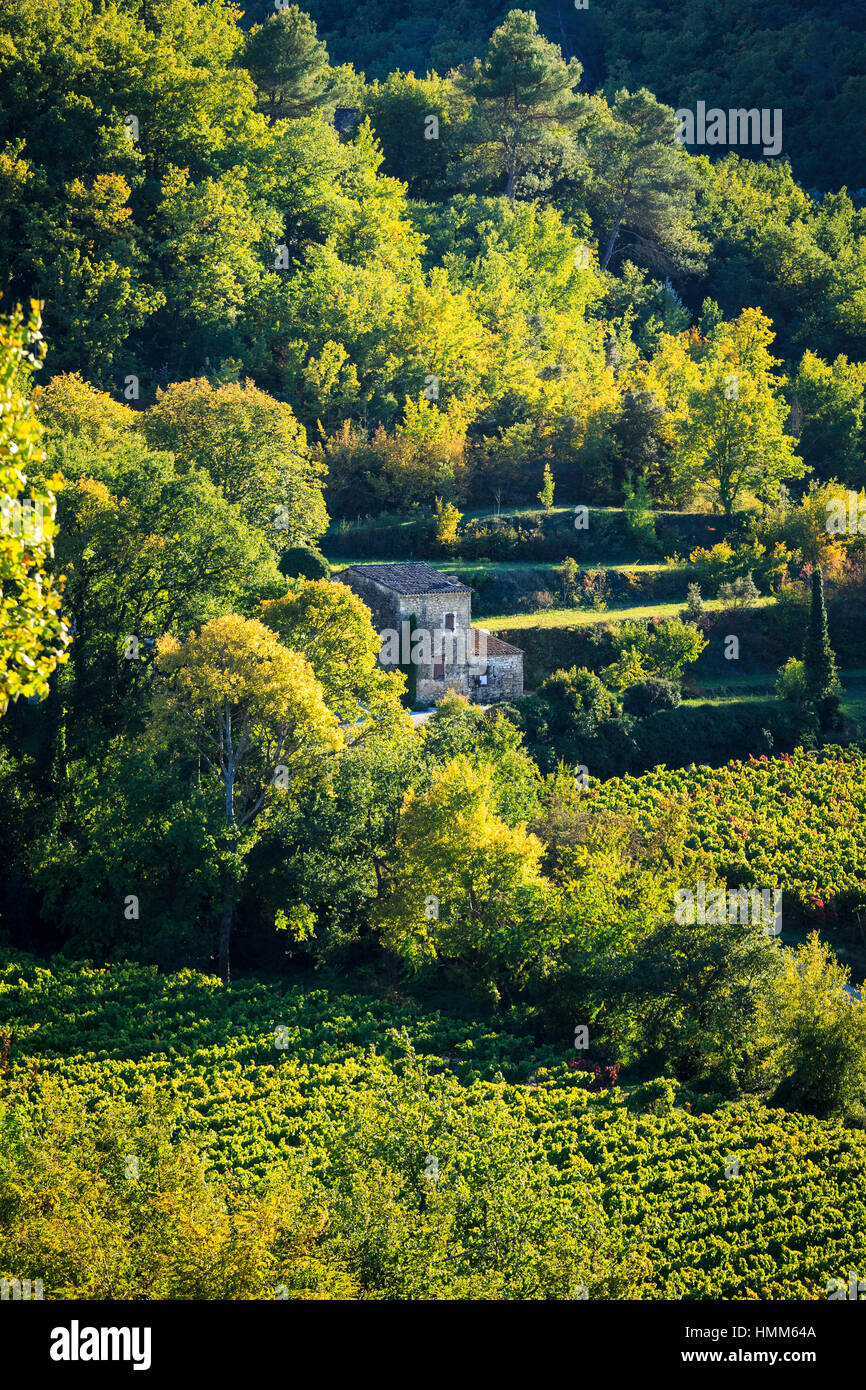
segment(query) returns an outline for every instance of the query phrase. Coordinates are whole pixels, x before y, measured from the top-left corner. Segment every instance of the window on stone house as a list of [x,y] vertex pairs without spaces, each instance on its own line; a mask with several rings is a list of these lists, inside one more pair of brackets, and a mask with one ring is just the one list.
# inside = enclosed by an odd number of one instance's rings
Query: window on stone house
[[455,626],[456,614],[452,612],[444,614],[444,627],[446,631],[455,631]]

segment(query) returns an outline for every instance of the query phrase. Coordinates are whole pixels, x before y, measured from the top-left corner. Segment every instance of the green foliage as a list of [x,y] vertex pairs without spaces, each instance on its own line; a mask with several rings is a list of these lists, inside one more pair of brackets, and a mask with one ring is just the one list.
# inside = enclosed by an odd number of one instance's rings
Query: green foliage
[[688,768],[699,760],[705,765],[716,768],[730,763],[732,758],[742,759],[793,750],[807,739],[811,732],[810,724],[799,710],[792,710],[769,698],[762,700],[732,700],[719,704],[711,702],[681,705],[677,708],[660,709],[643,717],[633,730],[633,745],[627,758],[618,764],[601,764],[598,769],[599,775],[625,772],[642,774],[661,765],[671,768]]
[[566,671],[557,671],[542,682],[536,695],[524,697],[509,706],[509,713],[524,735],[528,749],[544,772],[553,771],[560,759],[587,766],[598,776],[602,767],[608,772],[611,763],[618,767],[627,765],[631,721],[623,715],[619,701],[596,674],[584,668],[573,667]]
[[808,698],[808,686],[804,662],[792,656],[779,670],[776,685],[776,690],[779,697],[804,707]]
[[554,480],[549,463],[545,462],[542,487],[538,494],[538,498],[547,512],[553,507],[554,493]]
[[672,111],[660,103],[645,87],[632,93],[622,88],[615,93],[609,106],[595,98],[588,133],[587,160],[591,174],[587,198],[599,236],[601,270],[614,269],[627,250],[630,259],[666,271],[695,271],[702,268],[706,245],[695,226],[695,199],[700,177],[682,148],[674,144],[675,119]]
[[703,618],[707,612],[702,598],[700,584],[690,581],[687,592],[687,604],[684,616],[688,621],[697,624],[699,619]]
[[482,764],[491,771],[496,814],[511,826],[530,821],[537,811],[541,779],[536,766],[523,748],[520,733],[512,722],[501,711],[483,710],[452,691],[447,691],[436,707],[432,717],[421,726],[417,786],[428,785],[438,768],[460,755],[468,756],[474,764]]
[[624,491],[624,517],[626,526],[630,534],[645,542],[652,544],[656,540],[655,519],[652,512],[652,499],[645,477],[639,476],[635,481],[629,472],[626,476]]
[[644,717],[659,709],[674,709],[679,707],[682,698],[681,691],[677,683],[670,680],[655,678],[650,678],[629,687],[624,693],[623,705],[627,712],[639,718]]
[[[833,135],[841,119],[856,124],[862,111],[859,59],[863,30],[851,9],[810,1],[772,14],[751,0],[727,0],[724,21],[693,0],[689,0],[675,16],[664,0],[615,0],[595,17],[606,72],[617,72],[618,79],[634,85],[644,83],[670,104],[694,108],[706,72],[713,71],[713,102],[723,109],[754,106],[785,107],[785,148],[796,176],[805,186],[821,188],[862,187],[866,170],[860,151],[848,152]],[[800,63],[798,83],[792,85],[788,77],[793,63]]]
[[243,63],[256,86],[259,108],[272,120],[310,116],[324,106],[332,112],[340,92],[340,77],[330,69],[326,46],[318,39],[315,23],[297,5],[288,5],[268,17],[264,25],[254,25],[247,35],[243,55]]
[[[405,677],[405,686],[404,703],[408,709],[414,708],[417,700],[417,689],[418,665],[410,659],[406,664],[401,663],[401,671]],[[413,613],[408,617],[407,640],[407,649],[411,658],[412,644],[414,635],[417,630],[417,615]]]
[[296,581],[283,597],[262,603],[262,619],[280,638],[285,645],[301,655],[310,665],[329,705],[343,723],[368,729],[371,723],[384,721],[391,726],[398,722],[400,683],[399,674],[379,668],[380,638],[372,623],[369,607],[346,585],[321,579]]
[[660,924],[634,950],[615,951],[593,963],[589,973],[589,989],[606,1005],[606,1026],[626,1056],[651,1056],[653,1065],[668,1064],[684,1079],[698,1079],[719,1089],[735,1090],[759,1043],[758,1005],[780,970],[777,947],[762,922],[680,925],[672,920]]
[[[383,172],[404,182],[411,199],[439,199],[450,185],[449,166],[463,158],[466,133],[467,104],[453,80],[430,73],[423,78],[410,71],[390,72],[383,82],[373,82],[364,89],[361,108],[382,147],[384,157]],[[439,124],[434,126],[431,117]]]
[[49,445],[49,464],[58,470],[57,505],[59,528],[56,549],[56,568],[66,575],[65,600],[76,636],[70,653],[74,687],[70,694],[77,718],[71,735],[76,752],[88,728],[117,731],[138,711],[155,640],[165,630],[187,632],[191,626],[232,610],[250,611],[262,594],[283,588],[273,550],[261,532],[246,522],[205,473],[194,467],[178,469],[171,455],[150,451],[136,431],[96,448],[84,433],[66,436]]
[[62,580],[49,575],[56,529],[54,497],[47,486],[32,486],[26,497],[27,473],[40,473],[45,455],[41,447],[41,427],[26,396],[33,370],[40,364],[43,353],[39,317],[35,304],[27,321],[19,310],[0,324],[0,550],[0,716],[6,711],[10,700],[47,694],[47,678],[65,658],[70,632],[60,612]]
[[829,364],[808,349],[803,355],[792,383],[792,410],[796,411],[798,429],[798,451],[820,479],[841,478],[850,484],[859,486],[862,476],[866,438],[864,434],[864,397],[866,393],[866,369],[862,363],[853,363],[841,355]]
[[278,566],[281,574],[288,578],[324,579],[330,577],[330,564],[320,552],[307,545],[290,546],[280,557]]
[[777,496],[781,482],[805,476],[808,466],[794,454],[793,443],[785,428],[789,408],[779,393],[780,379],[772,374],[777,362],[767,350],[773,336],[771,324],[761,310],[744,310],[739,318],[713,335],[699,360],[692,363],[694,384],[688,391],[687,411],[678,429],[678,466],[692,487],[707,488],[720,509],[730,517],[748,492],[769,500]]
[[414,969],[436,959],[456,961],[470,980],[488,986],[496,996],[498,977],[515,975],[533,954],[533,920],[542,913],[547,885],[537,868],[543,845],[521,825],[510,826],[497,815],[497,795],[492,768],[475,765],[461,753],[437,771],[428,789],[419,795],[411,788],[406,794],[397,829],[395,848],[387,868],[389,886],[376,914],[387,946],[401,954]]
[[619,624],[613,631],[613,645],[618,654],[617,661],[604,672],[605,678],[613,688],[621,691],[648,679],[680,680],[685,666],[694,662],[707,645],[707,640],[696,626],[678,618],[662,619],[654,618],[648,622],[626,621]]
[[239,884],[255,836],[256,822],[279,789],[312,775],[320,759],[343,745],[337,719],[325,703],[323,690],[306,658],[281,644],[271,629],[257,621],[229,615],[212,620],[182,643],[167,633],[158,642],[156,666],[160,679],[153,691],[153,716],[147,733],[152,745],[197,758],[223,803],[225,816],[222,852],[224,889],[220,914],[219,963],[223,979],[230,979],[229,951]]
[[541,36],[534,13],[512,9],[491,36],[484,58],[476,59],[457,75],[456,86],[474,106],[470,139],[476,148],[467,162],[466,175],[480,174],[494,180],[504,178],[506,195],[510,202],[549,186],[552,172],[570,171],[575,161],[574,129],[584,115],[584,102],[574,94],[581,75],[581,66],[575,58],[564,63],[560,51]]
[[22,1084],[7,1085],[0,1111],[0,1199],[3,1277],[17,1277],[17,1271],[37,1266],[49,1298],[104,1299],[252,1299],[282,1296],[296,1298],[353,1298],[358,1288],[347,1269],[319,1249],[322,1217],[307,1173],[275,1167],[267,1183],[254,1193],[235,1180],[206,1175],[207,1155],[201,1135],[189,1134],[181,1101],[149,1079],[139,1100],[107,1096],[95,1115],[82,1092],[49,1076],[39,1087],[35,1104]]
[[726,608],[737,610],[750,608],[759,600],[760,593],[750,571],[746,575],[738,577],[730,583],[723,583],[719,585],[718,597]]
[[690,830],[688,844],[711,855],[718,865],[728,865],[747,882],[784,887],[786,901],[822,915],[837,903],[843,909],[864,903],[864,810],[866,758],[861,750],[829,748],[817,754],[801,748],[777,758],[762,757],[717,768],[700,766],[692,770],[658,768],[640,777],[615,778],[587,793],[598,806],[651,819],[661,802],[677,794],[688,798]]
[[[40,539],[0,537],[0,852],[4,933],[38,947],[56,931],[67,952],[280,973],[288,969],[348,972],[387,990],[390,1003],[198,977],[12,964],[0,985],[0,1276],[42,1269],[52,1297],[565,1298],[585,1284],[592,1296],[815,1297],[824,1259],[855,1260],[865,1222],[862,1154],[834,1120],[862,1124],[864,1029],[847,976],[816,940],[794,958],[757,932],[670,920],[674,886],[705,879],[776,885],[799,920],[833,927],[864,904],[863,757],[857,748],[757,759],[839,728],[839,690],[821,572],[837,651],[856,653],[863,540],[842,522],[863,470],[865,213],[844,190],[816,197],[797,184],[788,162],[695,156],[673,141],[678,56],[712,51],[721,82],[744,81],[743,32],[762,56],[766,43],[751,0],[735,0],[737,45],[688,4],[673,29],[654,3],[611,0],[593,32],[579,15],[448,4],[419,26],[376,2],[337,16],[331,3],[241,14],[217,0],[8,0],[0,23],[0,265],[15,300],[37,283],[46,302],[51,380],[26,401],[42,350],[37,320],[1,324],[6,499],[44,502],[51,520]],[[417,685],[378,666],[379,639],[366,609],[315,550],[332,514],[344,520],[328,554],[432,556],[458,552],[488,611],[538,610],[556,601],[599,609],[638,590],[677,601],[689,576],[739,614],[764,666],[777,666],[801,640],[810,574],[812,605],[804,658],[779,676],[784,703],[680,703],[680,680],[705,649],[712,621],[691,584],[687,616],[527,636],[527,680],[538,692],[495,714],[446,698],[414,729],[400,706]],[[811,1112],[815,1120],[717,1104],[661,1080],[633,1094],[589,1095],[590,1072],[565,1066],[576,1018],[594,1029],[591,1066],[624,1060]],[[834,119],[861,105],[852,55],[829,46],[809,1],[774,30],[784,68],[835,90]],[[507,1026],[526,1025],[536,1039],[426,1016],[393,1000],[431,990]],[[672,543],[692,552],[656,578],[616,569]],[[732,1186],[726,1155],[748,1149],[748,1183]],[[577,531],[573,504],[593,504],[590,532]],[[275,1018],[285,1017],[291,1046],[273,1049]],[[333,68],[316,26],[344,46]],[[725,516],[662,513],[696,504]],[[817,475],[797,501],[784,485]]]
[[[783,541],[774,539],[778,532],[774,526],[767,526],[765,533],[768,542],[773,540],[772,549],[756,536],[733,544],[726,540],[718,542],[711,547],[698,547],[690,553],[689,559],[699,586],[705,586],[715,597],[722,597],[723,587],[730,597],[737,597],[737,582],[756,575],[759,585],[773,591],[777,590],[786,574],[791,552]],[[745,593],[752,593],[747,584]],[[751,586],[756,587],[753,577]]]
[[327,517],[320,485],[320,471],[307,454],[305,435],[289,406],[260,391],[251,383],[227,383],[214,387],[204,378],[169,386],[144,416],[144,432],[152,448],[170,450],[184,467],[196,466],[206,473],[249,522],[268,532],[275,545],[314,542],[327,528]]
[[458,542],[458,529],[462,516],[458,509],[450,502],[443,503],[442,498],[437,498],[435,505],[435,534],[437,543],[446,552],[457,550]]
[[864,1125],[864,1089],[866,1085],[866,1003],[849,988],[850,969],[838,963],[829,948],[814,931],[806,943],[787,955],[779,975],[772,979],[762,1001],[762,1022],[766,1052],[764,1073],[775,1085],[773,1102],[823,1117],[837,1115]]
[[[37,961],[8,957],[0,982],[0,1027],[13,1038],[3,1083],[0,1225],[3,1276],[43,1277],[46,1298],[107,1296],[117,1296],[273,1297],[281,1285],[291,1298],[563,1298],[585,1285],[591,1298],[824,1298],[828,1273],[862,1264],[866,1180],[860,1138],[838,1123],[742,1103],[697,1114],[699,1098],[661,1079],[630,1096],[616,1089],[591,1096],[563,1060],[571,1039],[540,1049],[531,1039],[368,997],[237,982],[229,992],[213,977]],[[287,1030],[288,1048],[275,1049],[275,1019]],[[139,1156],[139,1180],[125,1177],[128,1155]],[[158,1194],[150,1180],[158,1160],[165,1176]],[[99,1239],[105,1263],[90,1258],[93,1239]],[[658,1182],[658,1153],[662,1152],[669,1181]],[[739,1175],[725,1178],[731,1155],[738,1158]],[[31,1083],[34,1060],[43,1076]]]
[[[609,66],[608,98],[577,93],[580,64],[562,52],[588,53],[581,14],[465,9],[451,4],[421,26],[401,24],[390,74],[381,66],[394,35],[390,13],[338,17],[329,5],[271,11],[257,0],[244,18],[215,0],[158,0],[156,10],[10,0],[2,21],[7,60],[0,78],[0,254],[13,297],[43,286],[52,372],[72,371],[150,407],[167,384],[206,376],[219,391],[249,378],[293,413],[333,468],[333,508],[342,515],[454,495],[488,505],[492,489],[518,503],[534,499],[538,469],[551,465],[560,491],[611,502],[631,469],[656,498],[681,505],[690,493],[711,496],[729,513],[808,466],[854,481],[862,458],[863,214],[844,190],[817,201],[795,183],[787,163],[691,155],[671,139],[680,88],[652,94],[632,50]],[[315,541],[324,515],[308,465],[292,477],[305,497],[273,499],[272,460],[246,419],[236,450],[261,462],[233,485],[289,512],[288,530]],[[774,328],[794,376],[786,382],[740,342],[748,315]],[[340,135],[331,122],[337,101],[360,111],[358,125]],[[732,372],[740,374],[740,403],[719,402],[716,385]],[[342,44],[343,66],[332,67],[316,27]],[[701,332],[672,350],[702,301]],[[361,56],[376,82],[367,86],[350,65]],[[801,466],[783,424],[801,439]],[[841,104],[854,110],[859,99],[849,85]]]

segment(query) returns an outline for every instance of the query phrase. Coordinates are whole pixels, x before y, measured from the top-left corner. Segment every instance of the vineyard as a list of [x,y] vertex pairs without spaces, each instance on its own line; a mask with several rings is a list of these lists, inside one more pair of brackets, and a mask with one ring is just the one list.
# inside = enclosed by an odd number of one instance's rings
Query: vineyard
[[[190,971],[173,976],[130,965],[105,968],[58,962],[49,969],[29,957],[6,954],[0,977],[0,1146],[39,1146],[51,1111],[77,1098],[81,1126],[163,1094],[174,1104],[173,1139],[202,1143],[210,1182],[256,1192],[277,1168],[304,1165],[316,1192],[313,1249],[303,1277],[317,1286],[309,1297],[579,1297],[574,1287],[589,1289],[588,1297],[820,1299],[830,1281],[866,1264],[866,1139],[858,1130],[749,1103],[718,1104],[661,1079],[630,1090],[589,1091],[589,1078],[569,1064],[567,1047],[537,1047],[532,1039],[424,1013],[407,1004],[245,980],[231,988]],[[0,1161],[0,1275],[40,1273],[24,1260],[14,1218],[23,1185],[5,1180]],[[148,1169],[161,1165],[140,1142],[143,1169],[133,1185],[121,1174],[107,1182],[112,1213],[124,1187],[163,1212],[167,1197]],[[46,1297],[100,1296],[43,1249]],[[375,1224],[383,1192],[389,1199],[387,1226]],[[96,1151],[110,1168],[110,1149],[102,1133]],[[264,1288],[234,1296],[274,1297]]]
[[635,815],[646,824],[661,804],[673,797],[687,800],[691,830],[689,847],[711,852],[728,881],[783,888],[788,899],[831,924],[836,914],[866,906],[866,755],[861,748],[828,748],[816,753],[798,749],[792,754],[732,763],[723,768],[657,769],[644,775],[613,778],[601,785],[591,783],[587,794],[595,806]]

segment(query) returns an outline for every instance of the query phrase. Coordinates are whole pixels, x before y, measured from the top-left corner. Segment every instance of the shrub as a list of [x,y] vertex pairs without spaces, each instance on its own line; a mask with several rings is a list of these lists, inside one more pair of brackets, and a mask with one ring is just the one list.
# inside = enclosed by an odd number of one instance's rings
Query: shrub
[[673,681],[662,679],[646,679],[627,689],[624,693],[623,700],[624,706],[628,713],[638,718],[643,718],[661,709],[676,709],[681,703],[681,692],[679,686]]
[[780,698],[805,707],[808,696],[808,687],[804,662],[792,656],[779,670],[776,685],[776,692]]
[[720,586],[750,575],[756,575],[759,586],[776,592],[786,572],[792,554],[783,544],[775,544],[772,549],[753,538],[733,546],[727,539],[709,548],[696,548],[689,556],[696,578],[704,587],[721,596]]
[[655,520],[652,509],[652,497],[645,479],[642,475],[635,480],[630,472],[626,476],[624,491],[624,512],[625,524],[629,534],[650,546],[657,546],[655,526]]
[[693,582],[688,584],[686,610],[686,616],[689,621],[695,623],[706,614],[706,610],[701,593],[700,584]]
[[560,584],[563,601],[568,604],[575,604],[578,600],[579,567],[574,557],[567,557],[563,563],[560,573]]
[[323,555],[308,545],[300,545],[288,548],[279,559],[278,568],[285,578],[305,578],[313,580],[330,577],[330,565]]
[[524,733],[527,747],[543,771],[552,771],[560,760],[589,766],[594,775],[603,777],[626,770],[632,745],[630,738],[631,720],[623,714],[620,703],[595,674],[587,669],[559,670],[542,683],[537,694],[516,700],[505,710]]
[[603,673],[614,689],[623,690],[649,678],[680,679],[685,665],[693,663],[708,643],[696,627],[677,618],[663,619],[653,618],[649,622],[631,621],[622,622],[613,633],[613,640],[620,657]]
[[438,545],[447,553],[455,551],[458,544],[458,530],[462,515],[455,505],[449,501],[444,503],[440,497],[435,499],[435,535]]
[[719,584],[718,597],[727,607],[736,609],[747,608],[756,603],[760,595],[750,571],[746,576],[741,576],[732,581]]
[[531,597],[533,611],[544,611],[552,609],[555,605],[555,600],[553,595],[547,590],[535,590]]

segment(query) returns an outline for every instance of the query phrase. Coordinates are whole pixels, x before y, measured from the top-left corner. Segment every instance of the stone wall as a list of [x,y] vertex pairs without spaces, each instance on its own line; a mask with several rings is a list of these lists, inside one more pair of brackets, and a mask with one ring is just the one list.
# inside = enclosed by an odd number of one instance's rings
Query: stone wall
[[348,570],[343,570],[332,575],[332,580],[344,583],[354,591],[367,605],[371,612],[373,625],[378,632],[385,628],[399,626],[399,618],[397,596],[394,592],[367,577]]
[[485,702],[513,699],[523,695],[523,654],[517,653],[506,655],[489,655],[487,666],[487,685],[479,692]]

